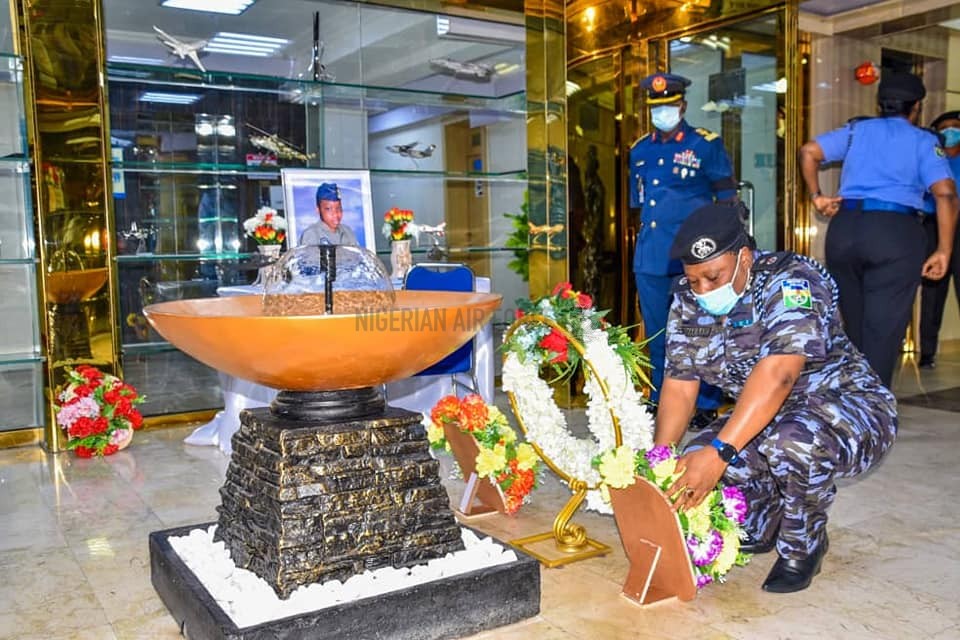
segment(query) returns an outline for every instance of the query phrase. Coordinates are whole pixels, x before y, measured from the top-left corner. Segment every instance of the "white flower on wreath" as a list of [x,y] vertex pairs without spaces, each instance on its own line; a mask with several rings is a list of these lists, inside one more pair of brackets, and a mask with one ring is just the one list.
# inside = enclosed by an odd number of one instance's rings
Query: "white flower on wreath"
[[[593,371],[587,366],[584,392],[588,395],[587,416],[591,438],[576,438],[570,434],[565,416],[553,399],[553,391],[539,375],[539,362],[532,358],[522,363],[515,353],[509,353],[504,362],[502,376],[504,390],[513,394],[519,415],[527,431],[527,440],[537,445],[556,466],[572,477],[582,480],[589,486],[597,485],[600,479],[599,472],[591,466],[593,458],[600,453],[615,448],[615,437],[610,411],[616,415],[620,424],[623,443],[635,449],[652,447],[654,423],[623,362],[609,342],[603,329],[590,329],[589,320],[583,324],[585,359],[593,365]],[[599,490],[589,490],[586,499],[586,508],[603,513],[612,513],[612,509]],[[610,404],[605,401],[594,372],[607,383]]]

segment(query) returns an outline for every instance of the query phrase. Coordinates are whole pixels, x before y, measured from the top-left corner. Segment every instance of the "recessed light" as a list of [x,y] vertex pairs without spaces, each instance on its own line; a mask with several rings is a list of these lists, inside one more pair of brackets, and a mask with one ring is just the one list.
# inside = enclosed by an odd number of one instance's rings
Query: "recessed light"
[[165,92],[144,92],[139,96],[138,100],[142,102],[148,102],[172,104],[189,105],[194,103],[199,100],[201,96],[196,94],[167,93]]
[[160,5],[164,7],[212,13],[232,15],[239,15],[249,8],[256,0],[163,0]]
[[203,51],[235,55],[240,55],[254,57],[267,57],[275,54],[289,43],[287,39],[251,34],[245,34],[230,32],[218,32],[205,46]]

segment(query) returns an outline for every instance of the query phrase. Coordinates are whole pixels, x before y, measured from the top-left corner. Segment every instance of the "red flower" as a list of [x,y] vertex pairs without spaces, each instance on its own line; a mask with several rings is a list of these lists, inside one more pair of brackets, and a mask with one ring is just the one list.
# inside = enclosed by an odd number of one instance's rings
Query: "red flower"
[[591,297],[587,294],[583,293],[578,293],[576,301],[577,306],[582,309],[588,309],[593,306],[593,302]]
[[556,329],[551,329],[550,333],[545,336],[537,345],[544,349],[556,354],[549,362],[552,364],[560,363],[564,363],[568,361],[568,341],[564,335]]
[[108,444],[104,449],[102,453],[103,456],[111,455],[115,453],[119,450],[119,446],[112,444]]
[[568,291],[572,290],[572,285],[568,282],[561,282],[556,285],[553,290],[552,293],[553,296],[564,294]]
[[127,417],[131,424],[131,427],[135,430],[139,430],[143,425],[143,418],[140,412],[136,410],[132,410],[130,414]]
[[519,497],[508,492],[504,496],[505,510],[507,514],[513,514],[517,512],[522,505],[522,497]]
[[103,379],[103,374],[95,368],[88,365],[80,365],[74,370],[79,374],[91,382],[97,381]]
[[515,318],[517,319],[521,318],[525,315],[524,314],[523,310],[519,308],[515,310]]
[[482,397],[476,394],[469,394],[460,402],[459,420],[461,428],[470,431],[481,431],[486,428],[489,418],[489,409]]
[[96,451],[95,449],[83,446],[78,446],[73,449],[78,458],[92,458]]
[[460,401],[455,395],[448,395],[443,398],[435,405],[431,411],[431,419],[435,424],[440,425],[447,422],[454,422],[459,419],[460,407]]

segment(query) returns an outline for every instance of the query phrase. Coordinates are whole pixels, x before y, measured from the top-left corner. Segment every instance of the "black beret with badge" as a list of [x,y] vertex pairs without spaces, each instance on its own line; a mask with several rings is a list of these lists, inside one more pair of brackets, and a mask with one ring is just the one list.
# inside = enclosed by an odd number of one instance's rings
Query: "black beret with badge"
[[690,80],[677,74],[663,73],[655,73],[643,79],[639,86],[647,92],[646,104],[651,105],[666,104],[682,100],[685,94],[686,87],[692,84]]
[[670,250],[670,258],[689,265],[705,262],[730,251],[735,251],[744,246],[754,247],[755,243],[745,228],[744,222],[748,213],[743,203],[731,204],[709,203],[697,209],[681,224]]
[[922,100],[926,95],[926,90],[921,79],[912,73],[884,70],[879,83],[877,98],[881,101],[889,101],[912,102]]

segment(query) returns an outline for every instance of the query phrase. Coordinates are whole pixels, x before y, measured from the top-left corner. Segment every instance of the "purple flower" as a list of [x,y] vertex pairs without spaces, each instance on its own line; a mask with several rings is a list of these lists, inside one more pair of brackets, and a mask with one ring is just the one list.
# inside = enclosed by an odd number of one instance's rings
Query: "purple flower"
[[646,453],[646,458],[651,467],[655,467],[662,462],[670,459],[674,457],[670,448],[666,446],[661,445],[659,446],[655,446]]
[[697,576],[696,583],[697,589],[703,588],[705,586],[713,582],[713,578],[707,574],[702,574]]
[[712,529],[710,533],[704,541],[700,541],[695,535],[690,535],[686,542],[688,551],[696,567],[703,567],[713,562],[719,555],[723,547],[723,540],[719,531]]
[[734,486],[726,486],[722,488],[722,503],[725,514],[728,518],[734,519],[739,525],[744,523],[747,511],[747,504],[744,496],[740,489]]
[[96,418],[100,416],[100,407],[96,400],[92,397],[86,396],[68,404],[62,406],[55,417],[59,425],[67,430],[78,418],[83,417]]

